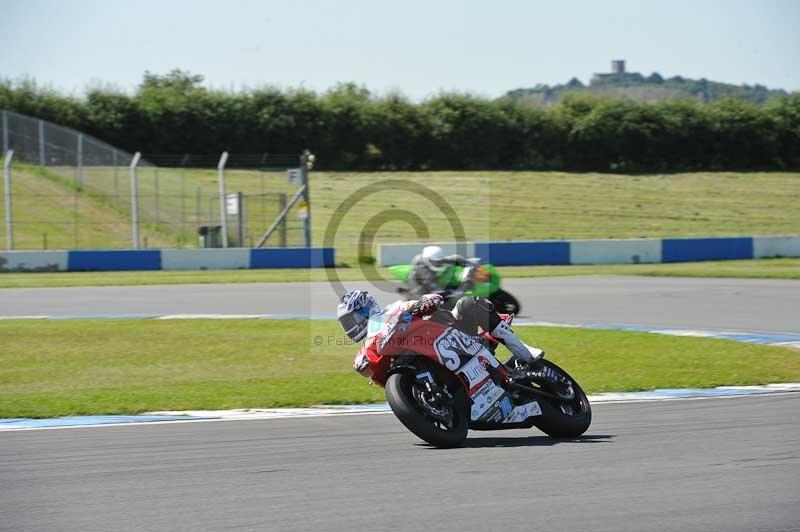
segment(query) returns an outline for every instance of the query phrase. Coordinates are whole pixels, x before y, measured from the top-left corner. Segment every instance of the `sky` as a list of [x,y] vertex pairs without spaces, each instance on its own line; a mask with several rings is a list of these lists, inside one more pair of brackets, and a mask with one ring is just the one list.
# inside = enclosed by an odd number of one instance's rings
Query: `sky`
[[77,97],[88,89],[106,84],[131,93],[147,71],[162,74],[176,67],[205,76],[207,87],[238,90],[266,85],[324,91],[339,82],[355,82],[379,94],[397,90],[417,101],[444,91],[463,91],[496,98],[511,89],[566,82],[574,76],[586,83],[594,72],[608,72],[611,59],[626,59],[629,71],[737,83],[762,84],[775,89],[800,90],[800,0],[507,0],[402,0],[98,0],[0,0],[0,79],[27,77]]

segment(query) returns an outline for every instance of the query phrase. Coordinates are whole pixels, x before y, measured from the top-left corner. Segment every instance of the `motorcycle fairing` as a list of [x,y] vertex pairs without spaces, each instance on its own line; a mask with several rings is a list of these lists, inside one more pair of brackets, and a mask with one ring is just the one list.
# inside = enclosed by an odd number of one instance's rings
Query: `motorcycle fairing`
[[541,409],[536,401],[514,407],[509,393],[502,387],[495,383],[487,367],[499,368],[500,364],[498,360],[470,337],[465,335],[474,343],[481,347],[481,351],[467,360],[456,372],[466,382],[472,405],[470,415],[472,422],[497,423],[519,423],[531,417],[541,415]]

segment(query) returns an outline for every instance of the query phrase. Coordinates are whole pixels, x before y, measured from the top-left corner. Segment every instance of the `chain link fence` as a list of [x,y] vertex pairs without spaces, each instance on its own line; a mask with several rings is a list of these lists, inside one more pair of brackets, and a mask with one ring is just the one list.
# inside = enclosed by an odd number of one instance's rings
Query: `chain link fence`
[[[287,169],[298,166],[298,155],[248,154],[230,154],[223,170],[226,183],[226,202],[220,202],[218,165],[221,154],[193,155],[145,154],[135,170],[137,186],[133,187],[131,166],[134,156],[81,132],[8,111],[2,111],[2,157],[14,151],[8,170],[10,186],[2,182],[2,194],[10,199],[0,205],[0,215],[5,222],[0,230],[0,242],[16,249],[53,249],[163,247],[213,247],[222,245],[221,226],[228,226],[228,246],[251,246],[259,242],[265,230],[274,222],[298,187],[287,182]],[[288,215],[264,245],[269,246],[298,246],[304,244],[302,220]],[[134,193],[136,197],[139,243],[135,242],[132,209]]]

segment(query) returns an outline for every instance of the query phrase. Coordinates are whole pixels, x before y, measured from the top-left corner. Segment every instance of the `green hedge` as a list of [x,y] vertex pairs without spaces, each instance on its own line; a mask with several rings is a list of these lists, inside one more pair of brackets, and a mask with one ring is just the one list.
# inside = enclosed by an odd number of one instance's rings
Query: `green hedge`
[[592,171],[632,171],[800,169],[800,92],[760,106],[731,98],[706,105],[687,102],[642,103],[572,96],[549,108],[539,108],[503,99],[491,100],[467,94],[445,93],[416,104],[397,94],[375,96],[353,84],[342,84],[325,93],[264,88],[232,93],[201,88],[202,77],[177,70],[163,76],[147,74],[133,96],[107,89],[92,90],[82,99],[65,96],[30,82],[0,82],[0,107],[79,129],[129,151],[139,150],[146,154],[215,153],[225,150],[238,153],[293,153],[307,147],[315,150],[322,169],[374,170],[479,169],[514,169]]

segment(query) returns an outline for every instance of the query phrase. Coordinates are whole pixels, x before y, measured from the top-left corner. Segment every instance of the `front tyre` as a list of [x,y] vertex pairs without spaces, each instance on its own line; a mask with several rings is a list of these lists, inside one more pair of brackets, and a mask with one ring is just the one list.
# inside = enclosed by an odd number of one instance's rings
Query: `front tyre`
[[436,447],[451,448],[460,445],[466,438],[468,430],[468,421],[466,413],[466,402],[462,392],[457,392],[449,403],[438,401],[411,372],[400,372],[390,376],[385,386],[387,400],[393,412],[405,427],[421,439]]
[[[541,359],[537,363],[558,374],[569,382],[573,393],[570,399],[560,400],[540,397],[536,398],[542,409],[542,416],[536,421],[536,426],[551,437],[562,438],[572,438],[580,436],[589,428],[592,418],[591,406],[586,395],[578,383],[563,369],[548,360]],[[552,393],[563,393],[564,390],[557,387],[543,386],[543,390]]]

